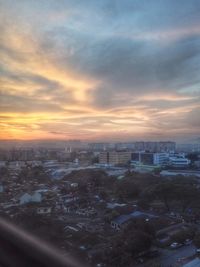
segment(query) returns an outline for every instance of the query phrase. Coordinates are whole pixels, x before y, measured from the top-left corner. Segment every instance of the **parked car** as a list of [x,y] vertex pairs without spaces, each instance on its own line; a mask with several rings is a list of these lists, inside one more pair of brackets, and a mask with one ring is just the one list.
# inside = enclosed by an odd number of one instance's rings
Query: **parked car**
[[174,249],[179,248],[183,246],[184,245],[179,243],[175,242],[171,244],[170,247],[170,248]]
[[196,251],[196,253],[200,254],[200,248],[197,248]]

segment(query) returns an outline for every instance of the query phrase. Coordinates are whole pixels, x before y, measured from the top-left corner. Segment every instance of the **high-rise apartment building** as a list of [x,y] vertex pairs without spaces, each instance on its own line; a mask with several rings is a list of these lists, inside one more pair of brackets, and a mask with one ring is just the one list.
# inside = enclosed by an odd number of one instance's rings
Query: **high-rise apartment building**
[[141,141],[143,142],[135,142],[135,151],[140,151],[157,152],[174,152],[176,148],[176,143],[174,142],[169,141],[153,142],[145,142]]

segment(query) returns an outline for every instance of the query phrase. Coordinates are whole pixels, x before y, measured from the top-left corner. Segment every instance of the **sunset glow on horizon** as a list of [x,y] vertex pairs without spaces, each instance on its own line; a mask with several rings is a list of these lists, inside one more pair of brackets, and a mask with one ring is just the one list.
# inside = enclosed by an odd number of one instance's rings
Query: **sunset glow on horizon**
[[22,140],[43,139],[117,140],[156,139],[189,140],[196,141],[200,136],[200,1],[195,0],[163,1],[113,0],[109,1],[47,0],[34,0],[6,1],[0,0],[0,135],[0,139],[18,139]]

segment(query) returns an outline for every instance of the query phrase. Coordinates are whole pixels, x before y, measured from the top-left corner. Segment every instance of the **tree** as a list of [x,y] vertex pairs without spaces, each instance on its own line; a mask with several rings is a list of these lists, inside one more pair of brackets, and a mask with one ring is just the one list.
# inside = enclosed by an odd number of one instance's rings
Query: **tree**
[[174,189],[174,184],[170,181],[165,181],[167,182],[162,182],[154,186],[147,189],[145,193],[148,198],[152,200],[154,199],[158,199],[162,201],[164,203],[167,210],[170,211],[170,203],[171,201],[174,197],[173,191]]
[[78,187],[78,192],[79,190],[80,195],[84,196],[88,194],[88,191],[87,184],[86,184],[83,182],[81,182]]
[[139,195],[139,189],[137,185],[132,181],[129,179],[124,178],[116,183],[115,188],[115,193],[118,197],[123,199],[124,198],[134,199],[135,198]]
[[149,209],[149,204],[150,204],[148,200],[149,199],[144,198],[140,198],[137,203],[138,207],[142,209],[147,209],[145,210]]
[[182,211],[183,212],[185,212],[188,207],[189,207],[195,202],[199,199],[199,189],[198,189],[194,186],[190,185],[186,185],[182,184],[184,185],[177,185],[174,191],[174,198],[178,201],[179,201]]
[[155,231],[154,222],[149,221],[142,217],[140,217],[132,219],[124,230],[124,235],[125,235],[129,236],[131,232],[133,234],[138,231],[146,234],[152,237],[152,239],[155,235]]
[[143,252],[147,250],[151,247],[152,241],[153,240],[151,236],[148,234],[139,230],[131,232],[124,243],[125,249],[128,253],[129,251],[133,257],[137,255],[142,252]]
[[141,231],[134,231],[136,230],[129,232],[129,234],[122,232],[119,235],[115,236],[112,243],[113,243],[111,251],[108,251],[106,263],[109,266],[117,267],[132,266],[133,259],[141,253],[149,249],[152,243],[152,237],[145,233]]
[[107,200],[108,199],[108,195],[106,191],[101,190],[99,193],[100,198],[104,199],[102,200]]
[[170,211],[171,209],[171,203],[175,201],[179,207],[180,208],[182,209],[182,212],[185,212],[187,208],[192,207],[193,204],[195,204],[200,195],[200,191],[197,187],[195,182],[191,183],[187,182],[183,178],[183,181],[179,179],[177,179],[173,180],[163,181],[146,189],[143,195],[143,197],[149,200],[150,201],[158,199],[158,200],[162,201],[165,205],[167,210]]
[[155,168],[153,172],[155,175],[159,175],[162,169],[158,167],[156,168]]
[[105,260],[106,266],[113,267],[119,267],[130,266],[131,260],[132,262],[132,258],[131,254],[124,250],[123,251],[123,246],[119,245],[116,246],[115,246],[110,250],[108,250],[105,256]]
[[46,217],[45,218],[35,213],[30,211],[26,211],[26,213],[22,213],[15,217],[15,223],[32,234],[37,236],[50,242],[52,242],[58,244],[63,241],[64,229],[61,221],[56,221],[52,218]]

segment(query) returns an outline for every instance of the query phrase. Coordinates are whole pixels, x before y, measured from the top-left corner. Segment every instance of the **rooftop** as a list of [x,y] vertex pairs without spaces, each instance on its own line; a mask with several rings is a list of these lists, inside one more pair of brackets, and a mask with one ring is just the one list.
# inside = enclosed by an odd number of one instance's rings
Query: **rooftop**
[[127,215],[121,215],[116,218],[113,220],[115,223],[122,224],[129,220],[133,218],[142,217],[152,219],[150,218],[155,218],[159,217],[152,214],[147,213],[138,211],[135,211]]

